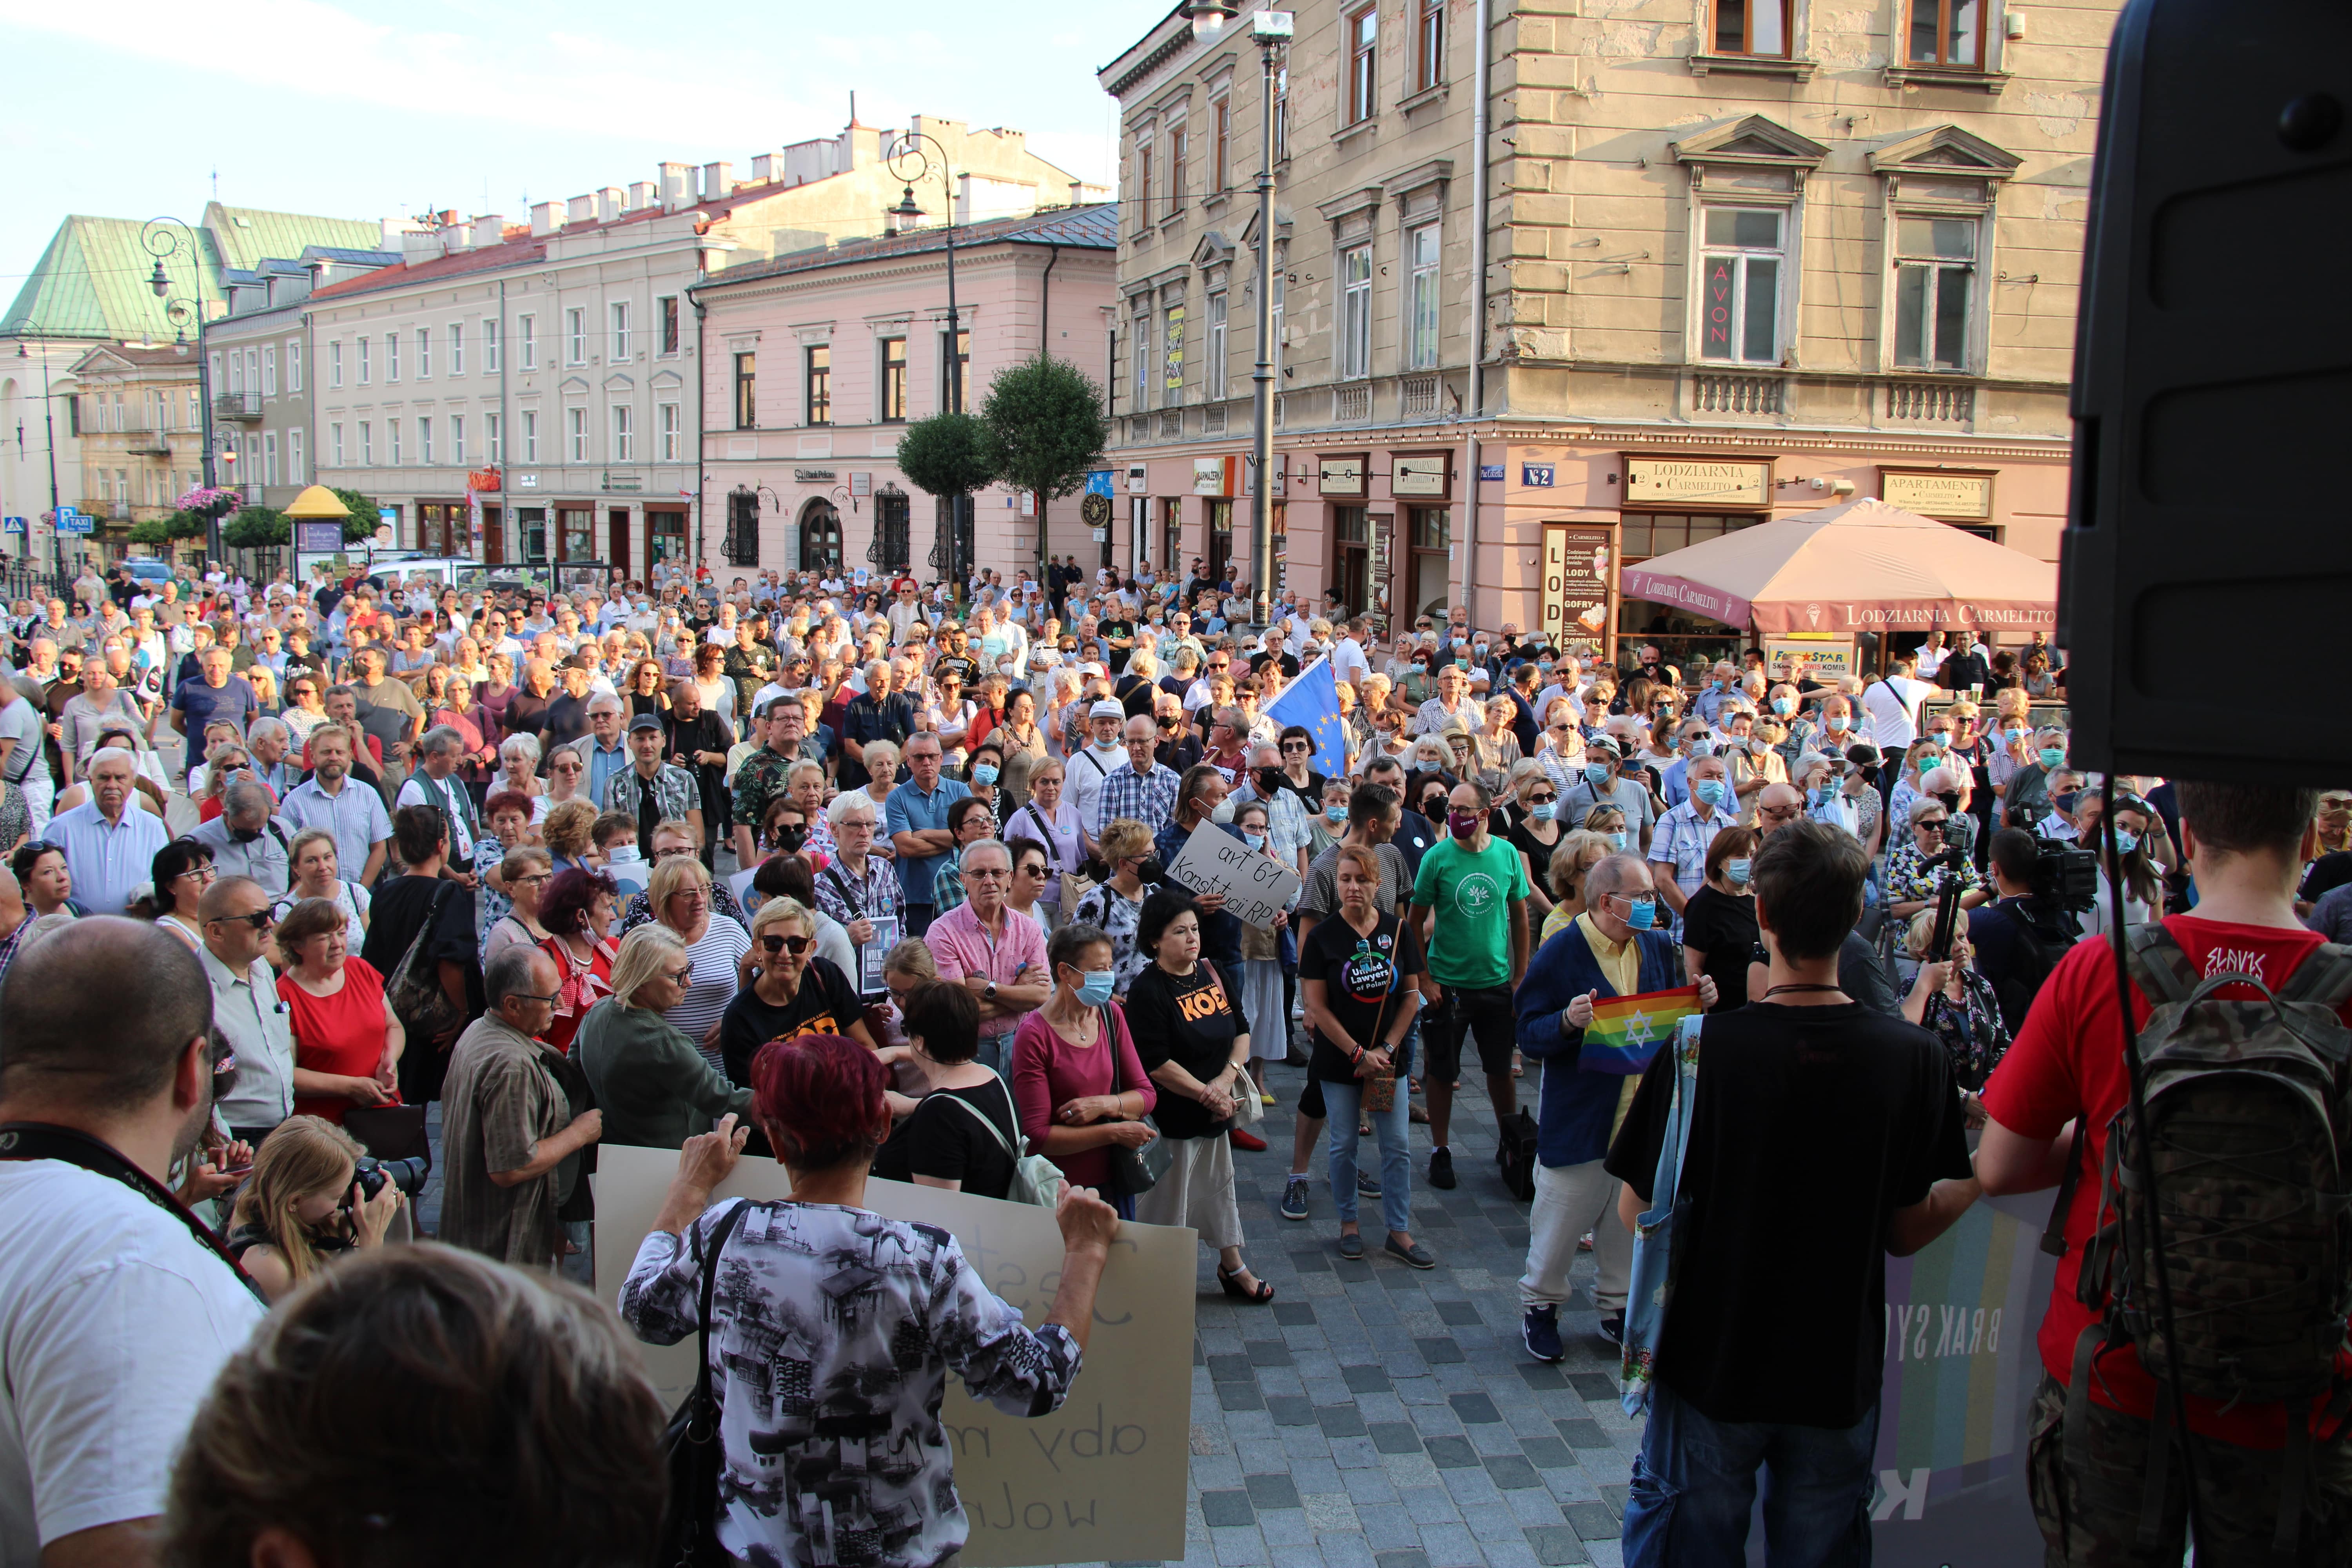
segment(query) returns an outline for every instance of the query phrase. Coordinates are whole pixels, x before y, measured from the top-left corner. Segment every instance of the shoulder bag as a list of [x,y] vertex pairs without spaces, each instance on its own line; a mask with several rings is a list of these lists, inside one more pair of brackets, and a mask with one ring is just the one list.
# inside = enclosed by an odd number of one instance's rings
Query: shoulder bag
[[[1235,1110],[1230,1121],[1233,1126],[1249,1126],[1264,1120],[1265,1110],[1258,1087],[1244,1067],[1236,1067],[1234,1093]],[[1238,1023],[1246,1023],[1239,1013],[1233,1009],[1219,975],[1213,963],[1204,957],[1200,960],[1201,967],[1206,971],[1223,1005],[1229,1011],[1234,1011]]]
[[[1055,1209],[1064,1177],[1059,1166],[1044,1154],[1025,1152],[1029,1143],[1024,1134],[1017,1151],[992,1119],[976,1106],[951,1092],[943,1091],[933,1098],[942,1098],[957,1105],[982,1125],[1013,1161],[1013,1174],[1003,1198],[1013,1203]],[[1000,1075],[996,1079],[1011,1106],[1013,1096]],[[1018,1125],[1018,1110],[1014,1106],[1014,1121]]]
[[694,1389],[672,1414],[662,1444],[670,1483],[655,1563],[661,1568],[719,1568],[733,1560],[717,1541],[715,1530],[723,1454],[717,1428],[720,1406],[712,1388],[709,1342],[715,1279],[721,1253],[751,1204],[740,1200],[718,1227],[707,1255],[701,1258],[698,1324],[698,1373]]
[[1677,1069],[1648,1208],[1637,1216],[1623,1329],[1620,1385],[1621,1406],[1628,1415],[1643,1416],[1651,1407],[1655,1359],[1673,1292],[1678,1217],[1686,1231],[1689,1200],[1679,1185],[1695,1110],[1696,1081],[1704,1016],[1691,1016],[1679,1021],[1673,1043]]
[[432,1042],[465,1022],[462,1009],[449,999],[439,979],[437,963],[427,955],[429,942],[446,901],[458,884],[446,881],[435,892],[425,920],[401,957],[386,984],[386,996],[412,1040]]
[[1024,811],[1039,827],[1041,840],[1055,868],[1058,882],[1059,899],[1057,906],[1066,918],[1073,918],[1078,903],[1095,886],[1092,880],[1063,866],[1058,845],[1049,826],[1032,803],[1024,806]]
[[[1172,1161],[1172,1148],[1160,1132],[1155,1118],[1148,1113],[1135,1120],[1153,1131],[1153,1139],[1138,1150],[1113,1143],[1108,1147],[1112,1185],[1123,1195],[1135,1196],[1150,1190],[1165,1173]],[[1123,1076],[1119,1049],[1123,1028],[1114,1036],[1110,1009],[1106,1005],[1097,1009],[1101,1043],[1109,1050],[1113,1067],[1113,1098],[1124,1095]]]

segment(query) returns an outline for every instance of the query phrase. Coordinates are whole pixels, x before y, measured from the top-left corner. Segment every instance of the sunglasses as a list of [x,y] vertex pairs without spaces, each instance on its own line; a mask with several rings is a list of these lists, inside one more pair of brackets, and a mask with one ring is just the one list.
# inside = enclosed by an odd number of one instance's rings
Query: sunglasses
[[1556,794],[1542,794],[1530,795],[1528,799],[1529,804],[1556,804],[1558,797]]
[[814,944],[815,939],[806,936],[763,935],[760,939],[764,950],[771,953],[788,952],[796,957],[805,954]]
[[264,910],[245,915],[218,917],[213,923],[225,925],[231,924],[247,924],[257,931],[266,930],[276,923],[276,917],[270,910]]

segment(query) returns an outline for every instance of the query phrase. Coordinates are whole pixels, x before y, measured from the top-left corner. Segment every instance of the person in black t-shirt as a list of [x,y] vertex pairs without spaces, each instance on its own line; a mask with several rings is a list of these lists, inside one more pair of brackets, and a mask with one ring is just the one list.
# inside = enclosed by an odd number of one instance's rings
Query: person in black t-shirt
[[[1648,1568],[1675,1563],[1741,1562],[1760,1465],[1777,1505],[1771,1554],[1793,1562],[1834,1561],[1868,1521],[1885,1331],[1885,1255],[1916,1253],[1959,1218],[1979,1194],[1964,1136],[1962,1110],[1942,1046],[1925,1029],[1871,1014],[1837,988],[1838,948],[1860,914],[1868,860],[1850,834],[1802,821],[1777,830],[1755,856],[1756,915],[1770,955],[1768,989],[1746,1009],[1705,1019],[1676,1201],[1675,1291],[1651,1343],[1654,1401],[1624,1517],[1624,1562]],[[1625,1184],[1619,1213],[1629,1227],[1650,1203],[1678,1080],[1678,1051],[1664,1049],[1651,1064],[1605,1164]]]
[[1708,847],[1705,884],[1692,895],[1685,909],[1683,936],[1685,970],[1694,984],[1702,973],[1714,976],[1719,997],[1710,1012],[1732,1012],[1748,1005],[1749,957],[1759,937],[1754,910],[1752,870],[1759,837],[1754,829],[1735,826],[1722,829]]
[[486,1011],[473,889],[443,874],[450,844],[442,812],[433,806],[411,805],[394,813],[394,842],[407,874],[381,882],[372,894],[370,921],[361,957],[392,983],[410,946],[431,922],[424,952],[449,999],[462,1003],[465,1016],[443,1040],[411,1039],[398,1067],[403,1100],[418,1105],[438,1098],[451,1045],[465,1026]]
[[1010,1190],[1022,1133],[1009,1087],[998,1074],[973,1060],[978,1047],[979,1006],[971,993],[960,985],[934,983],[914,988],[901,1005],[908,1046],[884,1051],[884,1059],[898,1068],[902,1082],[918,1074],[929,1088],[878,1152],[872,1171],[876,1176],[1003,1199]]

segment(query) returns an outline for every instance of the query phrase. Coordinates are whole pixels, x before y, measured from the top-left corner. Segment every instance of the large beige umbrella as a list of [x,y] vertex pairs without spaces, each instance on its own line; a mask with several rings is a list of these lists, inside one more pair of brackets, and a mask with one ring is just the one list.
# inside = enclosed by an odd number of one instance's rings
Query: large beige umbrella
[[1866,498],[1746,528],[1622,569],[1621,583],[1624,596],[1682,607],[1731,626],[1752,626],[1759,634],[1873,632],[1968,627],[1988,632],[2055,629],[2057,566],[1938,521]]

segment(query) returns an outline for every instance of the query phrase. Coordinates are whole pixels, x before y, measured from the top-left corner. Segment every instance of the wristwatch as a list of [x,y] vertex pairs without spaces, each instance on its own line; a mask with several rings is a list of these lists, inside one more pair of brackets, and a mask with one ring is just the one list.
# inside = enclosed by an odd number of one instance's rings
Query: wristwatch
[[998,985],[992,980],[986,984],[982,994],[984,999],[992,1002],[996,999],[998,992]]

